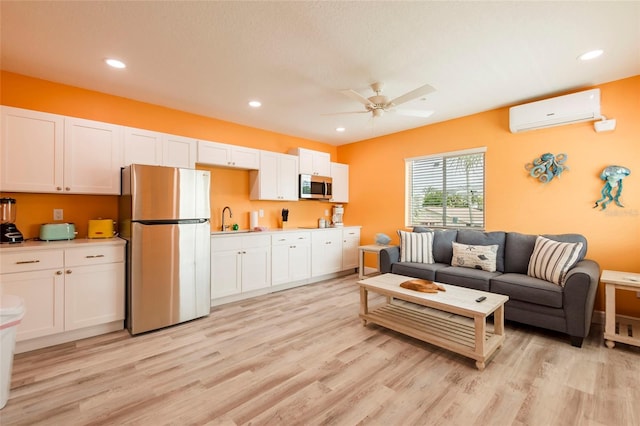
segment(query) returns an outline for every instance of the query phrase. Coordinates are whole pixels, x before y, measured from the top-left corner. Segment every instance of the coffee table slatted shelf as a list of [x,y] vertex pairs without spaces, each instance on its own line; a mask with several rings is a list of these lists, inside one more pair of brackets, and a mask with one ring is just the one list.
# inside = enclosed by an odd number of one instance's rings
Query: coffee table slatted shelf
[[[435,295],[415,292],[398,287],[400,283],[409,278],[391,274],[386,274],[359,281],[361,292],[361,308],[360,317],[365,325],[370,322],[421,340],[476,360],[477,369],[484,369],[485,363],[504,342],[504,304],[509,297],[453,286],[445,286],[449,291]],[[368,291],[387,296],[387,303],[370,308],[368,304]],[[486,326],[487,317],[494,313],[494,324],[489,331]],[[487,297],[486,304],[475,303],[475,299],[482,295]]]
[[[473,355],[475,350],[475,329],[472,321],[464,321],[463,317],[456,319],[437,316],[425,311],[418,311],[411,308],[395,305],[386,305],[375,309],[367,315],[367,320],[382,326],[425,341],[443,345],[453,344],[462,346],[461,351],[469,350],[468,354],[462,353],[468,356]],[[491,346],[494,334],[485,330],[485,346]]]

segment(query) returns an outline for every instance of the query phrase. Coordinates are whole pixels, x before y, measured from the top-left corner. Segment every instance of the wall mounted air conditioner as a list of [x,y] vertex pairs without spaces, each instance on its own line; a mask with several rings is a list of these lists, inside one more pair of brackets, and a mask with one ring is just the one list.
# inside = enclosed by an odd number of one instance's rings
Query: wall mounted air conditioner
[[600,119],[600,89],[593,89],[584,91],[538,101],[512,107],[509,109],[510,127],[511,132],[514,133],[537,129]]

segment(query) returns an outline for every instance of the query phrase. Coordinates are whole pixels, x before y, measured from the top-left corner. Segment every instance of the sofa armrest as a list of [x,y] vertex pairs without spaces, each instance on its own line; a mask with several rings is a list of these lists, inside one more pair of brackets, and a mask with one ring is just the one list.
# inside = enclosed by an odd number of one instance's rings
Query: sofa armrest
[[394,263],[399,262],[400,258],[400,245],[396,246],[390,246],[385,248],[381,250],[379,254],[380,272],[383,273],[391,273],[391,265]]
[[591,323],[595,299],[599,282],[600,270],[598,263],[592,260],[585,259],[577,263],[568,273],[564,288],[564,298],[563,303],[567,325],[567,332],[570,336],[581,337],[585,337],[588,335]]

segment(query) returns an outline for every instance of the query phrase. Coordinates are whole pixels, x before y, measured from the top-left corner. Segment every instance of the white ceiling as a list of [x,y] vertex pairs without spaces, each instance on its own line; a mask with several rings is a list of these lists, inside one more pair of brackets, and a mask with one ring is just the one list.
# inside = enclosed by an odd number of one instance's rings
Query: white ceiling
[[[502,2],[362,2],[288,2],[152,1],[148,2],[106,1],[1,1],[1,68],[8,71],[116,95],[241,124],[336,145],[361,140],[640,74],[640,1]],[[368,85],[379,80],[385,84],[385,95],[394,98],[428,82],[437,92],[402,106],[436,111],[429,119],[387,114],[374,120],[370,114],[325,115],[331,113],[364,110],[364,106],[339,92],[350,87],[366,97],[373,95]],[[598,48],[606,50],[601,58],[585,63],[576,59],[579,54]],[[109,69],[102,60],[112,56],[127,62],[126,70]],[[259,99],[264,105],[255,111],[246,105],[250,99]],[[347,127],[344,133],[335,132],[337,126]]]

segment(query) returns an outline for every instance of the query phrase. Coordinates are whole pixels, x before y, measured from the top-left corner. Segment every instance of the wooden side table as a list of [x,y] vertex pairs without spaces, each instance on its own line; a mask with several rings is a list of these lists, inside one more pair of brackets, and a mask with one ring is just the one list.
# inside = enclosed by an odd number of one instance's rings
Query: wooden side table
[[[378,274],[380,270],[380,251],[390,246],[387,245],[378,245],[374,244],[372,245],[365,245],[359,246],[359,279],[363,279],[366,276],[372,276]],[[366,252],[371,253],[375,253],[377,257],[377,261],[378,265],[377,266],[378,272],[374,274],[364,275],[364,257]]]
[[605,328],[604,337],[607,348],[613,348],[617,342],[638,346],[640,346],[640,318],[636,318],[616,315],[615,294],[617,289],[633,291],[640,291],[640,274],[616,271],[603,270],[600,279],[605,285]]

